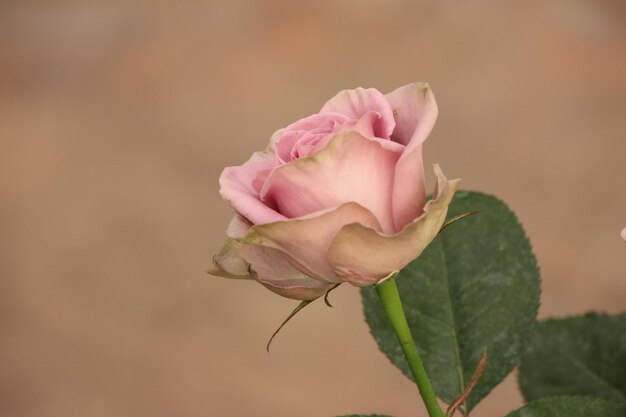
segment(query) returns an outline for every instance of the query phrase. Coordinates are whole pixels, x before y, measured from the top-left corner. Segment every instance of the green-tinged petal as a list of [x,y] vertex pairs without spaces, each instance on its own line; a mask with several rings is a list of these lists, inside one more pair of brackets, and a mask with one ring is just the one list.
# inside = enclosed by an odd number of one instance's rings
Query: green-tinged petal
[[437,119],[438,109],[433,93],[427,83],[418,82],[403,86],[386,95],[387,99],[393,108],[397,125],[392,135],[392,140],[407,146],[397,164],[394,178],[393,201],[393,211],[395,231],[399,231],[421,214],[426,198],[422,152],[422,145],[431,132]]
[[229,278],[244,279],[255,279],[273,292],[285,297],[300,300],[311,300],[319,297],[328,291],[332,285],[313,279],[303,274],[292,266],[282,253],[277,250],[256,245],[243,243],[233,239],[229,239],[218,255],[214,256],[214,264],[209,273],[213,275]]
[[[385,232],[396,232],[392,211],[392,196],[397,162],[404,149],[403,145],[388,140],[366,137],[354,131],[336,133],[320,151],[309,157],[298,159],[274,169],[269,175],[260,194],[263,202],[275,208],[283,216],[289,219],[297,219],[350,202],[356,202],[374,214]],[[256,224],[264,224],[287,220],[283,218],[269,221],[252,221]]]
[[439,166],[435,164],[433,168],[437,179],[436,197],[425,205],[423,214],[403,228],[399,233],[392,235],[386,235],[360,224],[350,224],[343,227],[331,244],[328,255],[328,260],[338,276],[351,283],[358,286],[364,286],[377,283],[393,272],[401,269],[414,259],[419,256],[428,244],[435,238],[442,226],[446,217],[448,206],[459,185],[460,179],[447,180]]
[[254,279],[250,272],[250,265],[242,256],[241,250],[242,244],[232,239],[228,239],[218,254],[214,256],[212,268],[208,272],[209,274],[226,278],[241,279]]
[[354,202],[349,202],[337,207],[296,219],[255,226],[240,241],[244,243],[257,245],[277,250],[283,253],[293,266],[303,273],[320,281],[335,284],[343,281],[335,275],[334,269],[328,262],[327,257],[328,249],[336,235],[345,225],[357,222],[365,227],[379,229],[379,224],[376,218],[369,210]]

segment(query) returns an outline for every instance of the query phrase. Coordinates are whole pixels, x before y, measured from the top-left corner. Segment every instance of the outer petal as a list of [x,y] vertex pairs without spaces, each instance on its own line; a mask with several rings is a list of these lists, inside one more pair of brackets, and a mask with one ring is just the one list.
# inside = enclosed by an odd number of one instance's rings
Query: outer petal
[[218,276],[240,279],[255,279],[272,291],[284,297],[302,300],[312,300],[322,295],[332,288],[332,284],[323,283],[306,276],[293,267],[281,253],[274,249],[245,244],[233,239],[229,239],[218,255],[214,256],[214,266],[208,273]]
[[235,279],[254,279],[254,278],[250,270],[250,265],[244,258],[241,252],[242,244],[233,239],[228,239],[218,254],[213,257],[213,267],[207,272],[211,275]]
[[437,187],[438,192],[436,198],[428,202],[424,208],[424,214],[408,225],[400,233],[393,235],[386,235],[358,224],[351,224],[342,228],[333,241],[329,249],[328,260],[333,266],[337,275],[357,286],[364,286],[377,283],[393,272],[398,271],[421,254],[424,249],[436,236],[444,223],[449,203],[458,187],[459,179],[448,181],[436,164],[434,170],[438,180]]
[[306,117],[295,122],[283,129],[275,144],[276,154],[282,163],[287,163],[296,158],[293,151],[298,149],[297,145],[303,136],[311,135],[314,132],[313,136],[322,136],[329,135],[335,130],[336,126],[344,124],[352,120],[343,114],[328,112],[326,113],[319,113]]
[[252,225],[247,219],[237,213],[236,212],[234,216],[231,220],[227,228],[226,233],[227,236],[234,239],[242,237],[246,235]]
[[411,143],[414,145],[421,145],[428,136],[432,130],[436,121],[438,113],[438,108],[433,94],[428,83],[418,82],[399,87],[385,96],[392,109],[395,118],[396,126],[391,137],[394,141],[407,145]]
[[387,99],[391,105],[396,119],[396,127],[391,137],[393,141],[404,144],[406,148],[397,165],[393,193],[393,212],[396,231],[400,230],[407,224],[421,214],[425,201],[425,191],[423,166],[421,146],[432,130],[436,121],[438,113],[437,105],[428,83],[415,83],[401,87],[386,95]]
[[274,142],[280,131],[278,131],[273,137],[269,147],[265,151],[254,153],[249,160],[242,165],[225,168],[219,177],[220,189],[220,194],[235,210],[255,224],[284,220],[286,218],[261,201],[259,192],[260,188],[259,183],[263,184],[270,170],[276,166],[274,151]]
[[334,268],[328,263],[327,256],[328,249],[336,235],[346,224],[363,224],[365,228],[381,229],[373,213],[356,203],[350,202],[337,207],[306,217],[263,225],[254,226],[250,231],[241,241],[247,243],[275,249],[281,251],[297,269],[305,274],[318,280],[330,283],[343,282],[335,273]]
[[392,108],[383,94],[377,90],[372,88],[366,89],[359,87],[353,90],[343,90],[325,103],[320,112],[335,112],[340,113],[357,120],[370,111],[374,111],[379,113],[380,117],[374,124],[374,132],[375,136],[388,139],[394,130],[396,124],[393,113]]
[[370,140],[355,132],[343,132],[334,136],[323,149],[311,157],[299,159],[275,169],[270,175],[261,194],[262,201],[277,208],[279,212],[289,218],[297,218],[351,201],[358,203],[372,212],[376,216],[385,232],[394,232],[391,201],[396,164],[404,147],[388,140]]
[[394,231],[400,231],[409,223],[421,215],[426,201],[425,180],[422,151],[422,147],[418,146],[413,148],[410,152],[407,150],[401,157],[396,165],[392,196],[392,210]]

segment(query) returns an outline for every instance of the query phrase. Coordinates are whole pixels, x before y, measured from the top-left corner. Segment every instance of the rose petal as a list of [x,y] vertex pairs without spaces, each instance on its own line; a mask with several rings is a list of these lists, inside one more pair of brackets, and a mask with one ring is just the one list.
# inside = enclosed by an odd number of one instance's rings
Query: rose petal
[[392,108],[386,99],[384,95],[377,90],[372,88],[366,89],[360,87],[352,90],[343,90],[325,103],[319,113],[332,112],[340,113],[357,120],[370,111],[375,111],[381,116],[374,124],[374,134],[378,137],[388,139],[394,130],[395,124]]
[[327,112],[325,113],[317,113],[299,120],[291,124],[284,129],[287,131],[296,130],[302,130],[307,131],[315,129],[322,129],[326,131],[331,131],[336,124],[340,124],[347,121],[351,118],[338,112]]
[[396,165],[392,196],[392,207],[394,231],[396,232],[401,230],[408,224],[421,215],[426,201],[425,180],[422,151],[422,147],[418,146],[413,148],[411,152],[405,151]]
[[338,231],[347,224],[357,223],[369,228],[381,229],[375,217],[370,211],[356,203],[350,202],[333,209],[323,211],[307,217],[268,224],[254,226],[246,236],[240,240],[245,243],[258,245],[279,250],[284,253],[294,266],[305,274],[318,280],[330,283],[337,283],[342,281],[335,275],[333,267],[328,263],[326,256],[328,249]]
[[230,238],[239,238],[245,236],[249,230],[253,225],[245,218],[237,213],[236,212],[234,216],[231,220],[228,226],[226,231],[226,235]]
[[220,194],[236,211],[255,224],[284,220],[286,218],[261,201],[259,191],[261,188],[258,183],[258,179],[267,177],[270,170],[276,166],[276,163],[273,148],[275,139],[280,131],[274,134],[268,148],[262,152],[256,152],[243,165],[239,166],[228,167],[224,169],[219,178],[220,188]]
[[438,113],[438,108],[433,94],[428,83],[418,82],[399,87],[385,96],[392,109],[395,119],[396,125],[391,138],[395,141],[408,146],[410,142],[414,146],[421,145],[430,133],[436,121]]
[[356,131],[360,133],[364,136],[368,138],[373,139],[377,137],[374,131],[374,126],[381,116],[378,112],[374,111],[369,111],[363,115],[360,119],[347,122],[341,127],[340,131],[346,131],[351,130]]
[[249,264],[243,257],[241,250],[242,244],[234,239],[228,239],[218,254],[213,257],[213,267],[207,272],[211,275],[236,279],[254,279],[250,272]]
[[393,141],[407,145],[406,149],[398,162],[396,169],[393,196],[393,210],[395,230],[398,231],[421,214],[425,199],[424,173],[421,146],[432,130],[436,121],[438,113],[437,105],[428,83],[415,83],[401,87],[386,95],[387,99],[392,106],[396,121],[396,127],[391,137]]
[[391,203],[394,175],[396,164],[403,148],[401,145],[385,140],[380,141],[368,139],[356,132],[343,132],[334,136],[323,149],[311,157],[297,160],[277,168],[271,173],[261,193],[261,199],[288,218],[297,218],[351,201],[355,202],[368,209],[375,215],[385,232],[394,232]]
[[400,232],[394,235],[386,235],[365,226],[357,224],[351,224],[343,227],[331,244],[328,255],[328,260],[332,264],[336,274],[356,286],[364,286],[377,283],[392,273],[401,269],[414,259],[420,255],[425,248],[435,237],[438,233],[445,220],[449,203],[458,187],[459,179],[448,181],[436,164],[434,170],[438,180],[437,187],[439,194],[425,205],[424,214],[408,225]]
[[334,132],[336,125],[342,125],[350,120],[347,116],[337,113],[319,113],[306,117],[295,122],[283,129],[275,144],[276,154],[282,163],[287,163],[296,158],[298,149],[298,144],[304,136],[319,136],[324,137]]
[[316,299],[328,292],[333,286],[333,284],[326,284],[301,275],[302,277],[294,280],[276,281],[260,281],[260,283],[273,292],[287,298],[306,301],[311,301]]
[[334,134],[347,131],[354,131],[359,133],[368,139],[381,142],[381,146],[387,149],[398,150],[402,149],[394,143],[387,139],[383,139],[375,137],[373,130],[374,123],[380,118],[380,114],[371,110],[358,120],[349,120],[341,125],[337,125],[333,134],[329,134],[325,137],[318,141],[305,152],[299,152],[300,157],[306,157],[311,156],[323,149],[334,136]]
[[229,239],[218,255],[214,257],[214,266],[209,272],[210,274],[223,277],[241,279],[255,279],[267,288],[284,297],[302,300],[311,300],[319,297],[332,288],[332,284],[323,283],[306,276],[292,266],[278,250],[254,245],[245,244],[233,239]]

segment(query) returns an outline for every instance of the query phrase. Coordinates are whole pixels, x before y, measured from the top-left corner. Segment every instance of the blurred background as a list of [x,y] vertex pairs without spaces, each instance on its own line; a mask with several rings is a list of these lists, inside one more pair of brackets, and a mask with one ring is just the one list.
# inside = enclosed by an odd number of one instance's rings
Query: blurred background
[[[464,178],[464,187],[496,194],[509,203],[526,226],[544,276],[540,317],[578,314],[591,309],[616,313],[626,307],[626,244],[618,235],[626,223],[626,4],[623,0],[483,1],[232,0],[224,1],[2,1],[0,6],[0,415],[16,417],[183,416],[327,417],[355,412],[382,412],[399,417],[426,415],[415,397],[414,386],[379,352],[364,323],[357,289],[345,286],[332,293],[333,309],[316,302],[283,330],[268,356],[264,342],[296,303],[276,296],[255,283],[230,281],[205,275],[212,255],[220,248],[231,211],[218,195],[217,179],[224,166],[238,164],[266,145],[271,132],[315,111],[339,90],[358,86],[375,87],[384,92],[415,80],[429,81],[440,106],[440,119],[425,147],[426,161],[441,163],[448,176]],[[472,413],[482,417],[500,417],[523,403],[513,373]]]

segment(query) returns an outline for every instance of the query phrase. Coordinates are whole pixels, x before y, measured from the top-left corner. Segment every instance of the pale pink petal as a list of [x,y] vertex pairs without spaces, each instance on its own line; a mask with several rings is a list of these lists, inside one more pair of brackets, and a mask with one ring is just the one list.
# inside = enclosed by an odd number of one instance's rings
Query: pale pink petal
[[219,178],[220,188],[220,194],[236,211],[255,224],[284,220],[286,218],[261,201],[259,191],[262,185],[258,184],[259,178],[266,178],[270,170],[277,165],[272,151],[266,150],[267,151],[254,153],[247,162],[240,166],[228,167],[224,169]]
[[284,128],[276,141],[275,147],[277,156],[281,162],[286,163],[298,157],[298,144],[308,136],[320,137],[322,138],[333,133],[336,126],[344,124],[350,120],[347,116],[337,113],[328,112],[315,114],[299,120]]
[[360,133],[364,136],[368,138],[375,138],[376,136],[374,131],[374,127],[376,123],[381,117],[379,113],[375,111],[371,111],[364,114],[360,119],[350,120],[343,124],[337,131],[345,131],[352,130]]
[[394,141],[407,145],[412,141],[414,145],[421,145],[430,133],[436,121],[438,113],[438,108],[433,94],[428,83],[417,82],[400,87],[386,95],[386,99],[391,107],[395,118],[396,126],[391,137]]
[[277,141],[275,147],[276,145],[276,156],[280,163],[287,163],[293,159],[292,151],[295,145],[298,141],[306,132],[304,131],[295,131],[297,130],[289,131],[285,130]]
[[328,254],[328,260],[332,264],[336,274],[340,277],[356,286],[364,286],[378,283],[390,274],[400,270],[421,254],[426,247],[436,236],[440,230],[445,220],[448,207],[457,188],[460,180],[447,180],[437,164],[434,169],[438,179],[438,188],[439,192],[436,198],[428,202],[424,208],[424,214],[408,225],[399,233],[392,235],[384,234],[362,225],[356,224],[347,225],[337,234],[330,247]]
[[358,120],[370,111],[374,111],[378,113],[380,117],[374,123],[374,132],[375,136],[388,139],[394,130],[395,124],[392,108],[386,99],[384,95],[377,90],[372,88],[366,89],[360,87],[355,89],[342,91],[325,103],[320,112],[320,113],[331,112],[341,113],[349,118]]
[[396,166],[393,189],[392,200],[392,209],[394,221],[394,231],[398,231],[422,214],[424,205],[426,200],[424,166],[423,167],[422,147],[418,146],[413,148],[410,152],[406,151],[399,160]]
[[249,264],[244,258],[241,252],[243,244],[233,239],[228,239],[218,254],[213,257],[213,267],[207,272],[211,275],[236,279],[254,279],[250,271]]
[[247,252],[247,258],[250,263],[250,268],[258,281],[272,291],[284,297],[301,300],[311,300],[319,297],[331,289],[333,285],[308,277],[294,267],[280,251],[270,248],[253,245],[245,245]]
[[299,120],[286,127],[285,130],[289,131],[292,130],[307,130],[319,129],[321,128],[327,131],[332,131],[334,126],[345,122],[351,118],[338,112],[326,112],[324,113],[317,113]]
[[371,211],[377,218],[386,233],[394,230],[391,205],[394,175],[396,164],[403,148],[403,146],[387,140],[370,140],[355,132],[343,132],[334,136],[323,149],[311,157],[297,160],[277,168],[271,173],[261,194],[262,200],[267,204],[274,207],[287,218],[296,218],[348,202],[355,202]]
[[273,169],[273,166],[272,168],[268,168],[259,170],[256,174],[253,181],[252,182],[252,186],[255,191],[256,191],[256,195],[260,196],[260,194],[266,181],[270,174]]
[[239,279],[255,279],[269,289],[282,296],[300,300],[311,300],[319,297],[331,289],[333,285],[318,281],[304,275],[292,266],[278,250],[254,245],[245,244],[233,239],[229,239],[218,255],[214,256],[214,266],[208,273],[218,276]]
[[380,226],[372,213],[368,210],[356,203],[350,202],[335,208],[326,210],[311,216],[263,225],[254,226],[246,236],[240,240],[245,243],[263,246],[281,251],[292,264],[296,268],[312,278],[329,283],[337,283],[342,281],[335,275],[333,267],[328,263],[326,256],[328,249],[338,231],[347,224],[358,223],[379,230]]
[[[334,133],[349,131],[354,131],[359,133],[368,139],[381,142],[381,146],[387,149],[396,150],[400,151],[401,148],[389,140],[375,137],[373,129],[374,124],[380,117],[379,113],[372,111],[367,113],[358,120],[349,120],[342,124],[336,126]],[[328,142],[333,138],[334,134],[329,134],[317,142],[305,153],[300,153],[301,156],[311,156],[313,155],[325,147]]]
[[325,294],[335,285],[329,284],[314,280],[303,275],[302,274],[299,278],[290,280],[274,280],[258,281],[268,289],[277,294],[287,298],[306,301],[310,301],[316,299]]
[[226,231],[226,235],[230,238],[236,239],[245,236],[248,232],[252,225],[247,219],[237,213],[235,213],[228,226]]
[[396,127],[391,137],[393,141],[407,145],[406,149],[398,162],[396,170],[393,195],[393,208],[394,222],[396,231],[401,229],[421,214],[425,199],[425,188],[421,146],[432,130],[437,118],[438,108],[431,90],[427,83],[415,83],[401,87],[386,95],[395,115]]

